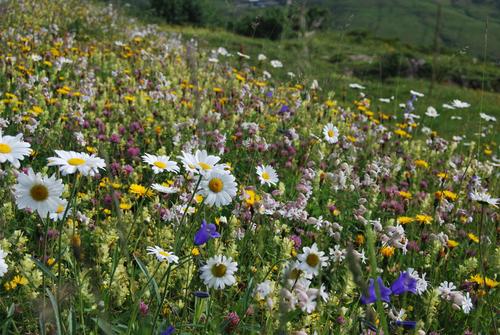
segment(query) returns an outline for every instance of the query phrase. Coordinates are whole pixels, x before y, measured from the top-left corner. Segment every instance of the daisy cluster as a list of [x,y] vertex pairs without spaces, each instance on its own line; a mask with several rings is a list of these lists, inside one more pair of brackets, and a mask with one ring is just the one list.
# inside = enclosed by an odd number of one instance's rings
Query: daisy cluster
[[[401,112],[378,105],[361,84],[354,83],[344,88],[357,93],[354,101],[337,101],[334,92],[323,92],[318,81],[306,81],[289,70],[286,63],[261,55],[248,55],[221,47],[210,51],[159,27],[139,25],[110,6],[59,1],[11,1],[0,34],[0,185],[0,324],[6,333],[131,334],[212,334],[227,333],[250,334],[389,334],[488,334],[498,327],[498,221],[498,146],[492,140],[496,135],[490,126],[476,141],[443,137],[431,129],[431,121],[456,108],[478,113],[478,107],[456,99],[438,108],[426,105],[424,94],[416,91],[404,92],[404,102],[392,97],[380,101],[401,104]],[[277,71],[288,71],[288,82],[272,80]],[[495,124],[494,116],[481,115],[482,121]],[[93,30],[103,26],[102,35]]]

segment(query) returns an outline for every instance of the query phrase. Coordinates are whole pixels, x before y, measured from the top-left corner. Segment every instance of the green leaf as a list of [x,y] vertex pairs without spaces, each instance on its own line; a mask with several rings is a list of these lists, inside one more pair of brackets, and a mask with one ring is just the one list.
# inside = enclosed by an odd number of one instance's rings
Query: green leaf
[[15,306],[15,305],[16,304],[12,303],[8,310],[7,317],[4,321],[2,329],[2,333],[3,335],[7,335],[8,333],[8,327],[11,321],[14,314]]
[[56,277],[52,271],[41,262],[38,259],[34,258],[32,259],[35,263],[40,269],[43,272],[54,281],[56,281]]
[[98,319],[94,319],[94,320],[97,324],[104,334],[109,335],[113,335],[115,334],[112,329],[112,325],[108,322],[100,318],[96,318]]
[[51,303],[55,319],[56,323],[57,330],[57,334],[60,335],[62,334],[60,319],[60,318],[57,301],[53,294],[52,293],[49,288],[46,288],[46,291]]
[[155,294],[157,301],[158,305],[160,305],[160,301],[161,299],[159,290],[158,285],[154,277],[151,277],[146,267],[137,256],[134,255],[134,257],[141,270],[144,274],[148,280],[150,287],[151,291]]

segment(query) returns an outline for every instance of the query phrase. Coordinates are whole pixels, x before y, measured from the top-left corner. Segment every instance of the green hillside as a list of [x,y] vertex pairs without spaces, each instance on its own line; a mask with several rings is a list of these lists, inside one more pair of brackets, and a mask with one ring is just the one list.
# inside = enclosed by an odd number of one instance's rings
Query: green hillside
[[464,1],[408,0],[327,0],[318,2],[330,8],[332,17],[332,27],[337,30],[364,30],[368,31],[376,36],[392,38],[397,38],[405,42],[422,46],[433,46],[438,8],[438,2],[442,5],[439,39],[443,45],[457,52],[464,52],[474,55],[481,54],[484,47],[484,37],[486,21],[488,17],[488,55],[497,59],[500,58],[500,30],[500,7],[498,2],[477,3],[480,1]]

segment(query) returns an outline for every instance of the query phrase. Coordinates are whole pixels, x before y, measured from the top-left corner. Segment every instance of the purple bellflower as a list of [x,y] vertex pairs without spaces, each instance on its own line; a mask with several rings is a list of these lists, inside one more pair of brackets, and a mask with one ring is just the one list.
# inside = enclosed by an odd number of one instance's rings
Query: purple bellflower
[[399,278],[396,279],[392,284],[390,288],[390,289],[394,295],[399,295],[408,292],[415,294],[417,293],[416,289],[417,281],[415,278],[411,277],[409,273],[405,271],[400,274]]
[[[374,282],[373,278],[369,280],[368,296],[362,295],[361,298],[361,303],[364,304],[369,304],[375,302],[377,299]],[[383,282],[381,278],[379,277],[378,276],[377,281],[380,292],[380,296],[381,300],[386,302],[390,302],[391,289],[385,287]]]
[[200,245],[204,244],[210,240],[211,239],[220,237],[221,235],[217,232],[215,224],[207,224],[205,220],[202,220],[202,224],[200,229],[196,232],[194,239],[194,244],[196,245]]

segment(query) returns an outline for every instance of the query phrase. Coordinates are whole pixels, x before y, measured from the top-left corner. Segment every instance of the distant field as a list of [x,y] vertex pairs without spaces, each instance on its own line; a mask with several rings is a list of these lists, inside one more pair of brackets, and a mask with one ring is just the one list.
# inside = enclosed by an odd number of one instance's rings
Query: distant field
[[500,8],[492,2],[485,4],[479,4],[476,2],[464,1],[406,0],[319,0],[315,2],[323,4],[331,9],[333,28],[337,30],[365,30],[376,36],[391,38],[397,38],[406,43],[429,47],[433,45],[437,13],[437,2],[442,3],[441,26],[439,33],[440,42],[448,48],[474,55],[481,55],[484,47],[484,37],[486,22],[488,16],[488,33],[489,37],[488,50],[488,55],[493,58],[500,59]]
[[[374,104],[384,112],[396,114],[400,112],[399,103],[404,103],[410,96],[409,90],[414,89],[427,95],[419,100],[417,113],[422,115],[428,106],[435,106],[441,114],[439,118],[432,120],[426,120],[432,128],[447,138],[457,134],[464,135],[470,139],[477,138],[480,127],[484,126],[484,122],[480,123],[479,113],[482,112],[500,118],[500,94],[464,88],[451,84],[435,84],[430,97],[429,93],[431,82],[427,80],[395,77],[384,81],[344,74],[343,67],[348,66],[348,62],[339,64],[330,61],[329,57],[334,53],[339,52],[345,55],[354,54],[376,54],[391,46],[369,39],[356,45],[348,36],[332,33],[319,35],[304,41],[290,40],[275,42],[262,39],[247,38],[223,31],[213,31],[208,29],[173,27],[164,26],[164,29],[182,33],[185,38],[195,37],[203,47],[212,48],[222,46],[230,50],[240,50],[252,57],[247,63],[260,66],[257,57],[259,53],[263,53],[270,59],[278,59],[283,62],[284,68],[273,69],[268,65],[264,68],[273,75],[273,80],[294,82],[300,79],[312,80],[318,79],[324,95],[331,91],[337,97],[351,101],[358,97],[359,91],[348,88],[349,83],[358,82],[367,87],[364,91],[374,100]],[[443,103],[449,102],[455,98],[471,103],[471,108],[459,110],[448,110],[441,107]],[[381,103],[377,99],[395,96],[394,102],[390,104]],[[292,71],[298,76],[293,79],[289,78],[287,71]],[[473,67],[481,73],[483,65],[477,64]],[[459,116],[463,120],[450,120],[451,116]],[[491,74],[487,64],[484,76]],[[500,132],[497,131],[496,142],[500,141]],[[487,126],[498,128],[498,122]],[[239,65],[235,57],[234,64]],[[442,56],[445,62],[447,56]]]

